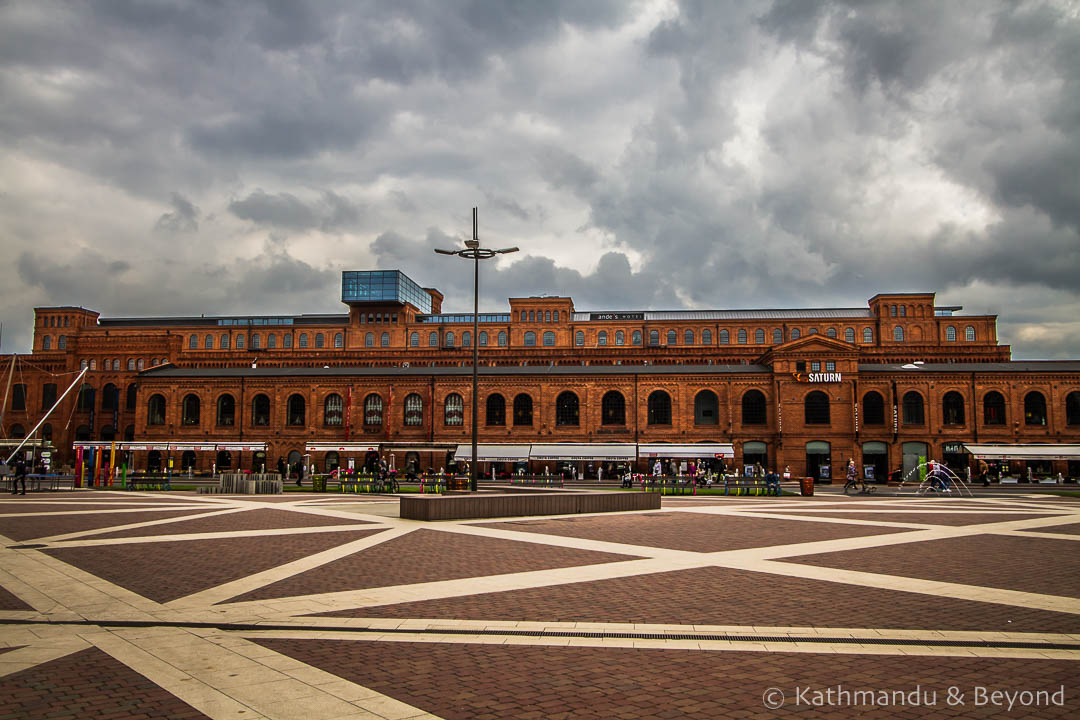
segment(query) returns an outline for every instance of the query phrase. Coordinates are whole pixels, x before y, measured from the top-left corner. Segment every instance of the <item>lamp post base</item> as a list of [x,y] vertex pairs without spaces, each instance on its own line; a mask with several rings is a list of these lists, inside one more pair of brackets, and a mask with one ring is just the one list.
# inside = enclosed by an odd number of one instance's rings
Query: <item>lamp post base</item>
[[451,491],[469,491],[470,489],[468,476],[458,476],[456,475],[449,478],[447,485],[447,489]]

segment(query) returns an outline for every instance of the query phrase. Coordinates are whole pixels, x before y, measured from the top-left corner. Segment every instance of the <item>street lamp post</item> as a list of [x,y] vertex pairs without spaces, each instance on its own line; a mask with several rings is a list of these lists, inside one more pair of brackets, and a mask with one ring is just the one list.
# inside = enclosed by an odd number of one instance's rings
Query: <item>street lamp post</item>
[[520,249],[516,247],[500,249],[481,248],[478,237],[477,209],[475,206],[472,210],[473,227],[472,238],[465,241],[466,248],[458,250],[435,249],[436,254],[453,255],[474,260],[474,311],[472,341],[472,418],[470,479],[469,486],[471,491],[477,491],[477,473],[478,399],[478,352],[479,344],[478,321],[478,300],[479,260],[492,258],[497,255],[516,252]]

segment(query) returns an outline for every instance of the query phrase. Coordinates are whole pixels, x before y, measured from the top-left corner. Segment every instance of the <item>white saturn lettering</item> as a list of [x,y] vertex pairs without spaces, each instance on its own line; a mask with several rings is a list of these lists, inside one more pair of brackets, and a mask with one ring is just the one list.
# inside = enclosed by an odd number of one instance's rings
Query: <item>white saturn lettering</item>
[[809,382],[842,382],[842,373],[811,373],[807,376]]

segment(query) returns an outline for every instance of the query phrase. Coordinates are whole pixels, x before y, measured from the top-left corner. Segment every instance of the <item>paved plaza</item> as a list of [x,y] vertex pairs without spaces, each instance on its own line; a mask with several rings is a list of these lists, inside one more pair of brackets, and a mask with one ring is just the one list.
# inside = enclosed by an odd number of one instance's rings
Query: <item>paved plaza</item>
[[401,520],[393,497],[292,494],[268,497],[84,491],[0,497],[0,718],[59,718],[472,718],[1077,717],[1080,707],[1080,500],[1046,495],[961,498],[898,497],[666,498],[661,511],[431,523]]

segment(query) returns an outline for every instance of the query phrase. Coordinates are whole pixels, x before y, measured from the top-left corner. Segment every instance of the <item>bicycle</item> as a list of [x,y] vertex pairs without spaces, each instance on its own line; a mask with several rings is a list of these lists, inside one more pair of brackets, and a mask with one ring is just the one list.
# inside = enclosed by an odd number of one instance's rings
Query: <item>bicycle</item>
[[846,495],[853,494],[873,494],[876,490],[875,486],[868,485],[865,479],[849,479],[844,486],[844,492]]

